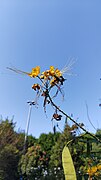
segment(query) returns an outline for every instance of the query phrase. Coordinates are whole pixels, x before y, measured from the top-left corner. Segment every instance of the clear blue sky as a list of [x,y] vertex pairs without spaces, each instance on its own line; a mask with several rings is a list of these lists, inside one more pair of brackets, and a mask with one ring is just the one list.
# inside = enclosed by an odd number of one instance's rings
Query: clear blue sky
[[[85,101],[88,105],[90,118],[93,124],[97,128],[101,128],[101,110],[99,107],[99,100],[101,97],[101,83],[100,79],[101,75],[101,0],[36,0],[0,0],[0,113],[4,120],[7,116],[10,120],[14,114],[14,120],[17,124],[17,128],[25,130],[28,111],[28,106],[27,101],[34,99],[35,95],[31,88],[32,85],[35,81],[26,76],[23,76],[7,70],[6,67],[14,67],[28,72],[37,65],[41,66],[42,71],[49,68],[50,64],[62,69],[72,56],[76,61],[73,66],[72,73],[75,74],[71,76],[65,75],[66,81],[64,85],[65,100],[59,104],[62,109],[70,115],[72,113],[74,118],[79,122],[83,122],[87,130],[94,132],[95,131],[89,122],[87,116],[87,111]],[[52,130],[51,118],[52,110],[48,109],[48,118],[46,118],[41,101],[37,110],[33,106],[32,112],[29,133],[37,137],[42,133],[47,133]],[[64,119],[60,126],[64,123]]]

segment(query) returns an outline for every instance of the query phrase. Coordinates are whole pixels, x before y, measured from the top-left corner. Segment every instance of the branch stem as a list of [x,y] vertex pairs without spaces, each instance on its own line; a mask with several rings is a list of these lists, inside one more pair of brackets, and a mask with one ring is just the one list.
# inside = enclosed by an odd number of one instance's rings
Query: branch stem
[[72,118],[68,115],[55,104],[52,100],[49,94],[48,95],[49,99],[52,105],[53,106],[60,112],[70,120],[74,123],[87,134],[88,134],[99,142],[101,143],[101,140],[93,134],[91,133],[81,126],[80,125],[79,123],[78,123]]

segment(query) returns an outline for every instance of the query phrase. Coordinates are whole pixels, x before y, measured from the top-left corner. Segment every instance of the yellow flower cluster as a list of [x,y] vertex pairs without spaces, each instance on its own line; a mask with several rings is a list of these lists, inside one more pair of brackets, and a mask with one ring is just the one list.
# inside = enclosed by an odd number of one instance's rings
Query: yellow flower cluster
[[[61,72],[57,67],[55,70],[54,66],[50,66],[50,69],[43,72],[42,71],[42,76],[41,74],[40,78],[48,79],[51,75],[51,77],[55,76],[59,77],[63,75],[62,74]],[[34,78],[38,76],[40,73],[40,66],[35,66],[37,67],[31,69],[33,70],[29,73],[27,74],[31,77],[35,77]]]
[[[40,73],[40,66],[36,66],[36,67],[31,69],[33,70],[29,73],[25,73],[32,78],[34,78],[39,77],[39,78],[44,80],[44,82],[50,81],[49,82],[51,86],[53,86],[59,83],[61,83],[63,85],[64,80],[65,80],[62,75],[62,73],[58,68],[54,68],[54,66],[50,66],[50,69],[45,71],[41,73],[41,75],[39,75]],[[36,89],[37,87],[36,88],[34,84],[33,89]]]
[[62,75],[61,71],[58,69],[56,68],[55,70],[54,66],[50,66],[50,69],[43,72],[42,71],[42,76],[41,74],[40,78],[46,80],[50,80],[50,84],[52,85],[56,85],[54,84],[58,83],[58,79],[59,81],[58,77],[59,79]]
[[101,169],[101,164],[98,164],[100,165],[90,167],[89,169],[88,167],[87,173],[88,173],[90,177],[95,176],[93,175],[97,176],[101,175],[101,171],[100,173]]
[[97,172],[97,168],[98,167],[94,166],[89,168],[88,169],[87,171],[90,176],[92,176]]
[[97,164],[97,169],[100,170],[101,170],[101,164],[99,164],[98,166]]
[[56,68],[55,70],[54,66],[50,66],[50,68],[49,72],[50,76],[55,76],[59,77],[63,75],[62,74],[60,70]]

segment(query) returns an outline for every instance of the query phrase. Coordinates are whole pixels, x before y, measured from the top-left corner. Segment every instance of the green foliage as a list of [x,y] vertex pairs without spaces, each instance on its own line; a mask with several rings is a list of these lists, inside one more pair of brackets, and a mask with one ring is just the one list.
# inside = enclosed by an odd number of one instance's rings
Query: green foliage
[[58,166],[62,168],[62,151],[64,146],[67,142],[73,138],[74,138],[74,135],[72,131],[71,133],[72,129],[69,125],[66,125],[64,129],[64,132],[60,135],[52,149],[52,151],[50,159],[50,165],[53,166],[58,167]]
[[[71,142],[68,146],[71,154],[76,171],[77,175],[77,179],[80,180],[85,176],[85,180],[87,177],[87,169],[91,166],[95,166],[101,162],[101,144],[97,142],[94,138],[87,134],[81,134],[78,138],[76,134],[77,127],[74,125],[70,127],[68,124],[66,124],[63,133],[58,133],[57,131],[54,135],[53,133],[45,134],[46,133],[41,134],[39,138],[37,139],[31,135],[28,136],[27,141],[27,147],[26,152],[27,153],[23,154],[24,145],[24,141],[25,135],[23,131],[17,132],[16,133],[15,128],[16,124],[11,120],[10,122],[7,118],[4,122],[3,119],[0,123],[0,180],[18,180],[22,175],[24,180],[32,180],[36,178],[38,178],[44,180],[48,180],[50,179],[57,180],[59,179],[64,180],[64,176],[62,164],[62,152],[64,147],[67,143],[69,141]],[[101,129],[97,130],[96,135],[100,140],[101,136]]]
[[41,146],[42,150],[48,152],[46,153],[50,155],[51,154],[51,150],[52,148],[55,144],[55,143],[59,137],[60,133],[58,133],[58,132],[54,134],[52,133],[47,134],[43,133],[39,136],[38,142]]
[[8,121],[8,119],[4,120],[6,121],[1,121],[0,126],[0,179],[5,180],[9,180],[9,179],[11,180],[18,179],[17,166],[18,166],[19,156],[19,149],[18,151],[16,144],[17,146],[18,141],[19,141],[17,137],[17,133],[14,131],[15,123],[14,125],[13,121]]
[[10,180],[8,179],[13,180],[15,180],[13,179],[17,180],[18,178],[17,168],[19,159],[18,152],[18,151],[12,144],[10,145],[6,145],[0,152],[0,179],[5,180]]
[[27,139],[28,147],[30,147],[36,144],[38,144],[38,140],[34,137],[31,135],[29,135]]
[[47,166],[48,160],[47,155],[45,151],[42,151],[41,146],[39,145],[35,145],[37,146],[33,146],[29,147],[27,152],[24,156],[23,154],[22,157],[20,161],[19,165],[21,169],[22,174],[25,178],[25,176],[30,179],[32,179],[39,176],[43,174],[45,172],[43,172],[45,167]]
[[16,143],[16,133],[14,131],[15,124],[11,121],[9,122],[7,118],[5,121],[1,121],[0,126],[0,149],[4,147],[6,143],[7,144],[11,144],[15,145]]

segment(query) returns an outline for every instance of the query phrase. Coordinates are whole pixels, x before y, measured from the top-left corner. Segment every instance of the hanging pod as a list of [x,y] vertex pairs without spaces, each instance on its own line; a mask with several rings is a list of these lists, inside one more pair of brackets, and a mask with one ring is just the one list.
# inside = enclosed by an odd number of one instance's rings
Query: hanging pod
[[77,180],[76,175],[76,174],[73,162],[69,149],[67,146],[65,146],[62,152],[62,160],[63,168],[65,176],[65,180]]

